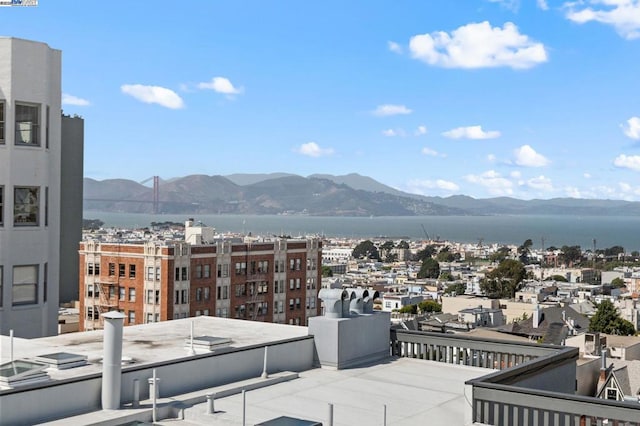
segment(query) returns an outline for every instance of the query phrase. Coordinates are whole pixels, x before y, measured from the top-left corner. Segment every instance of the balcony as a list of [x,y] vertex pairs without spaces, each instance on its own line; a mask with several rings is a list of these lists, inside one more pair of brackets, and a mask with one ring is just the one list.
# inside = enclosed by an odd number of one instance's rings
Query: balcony
[[619,402],[577,395],[575,391],[577,383],[576,364],[579,354],[577,348],[560,346],[516,343],[489,339],[482,339],[464,336],[403,330],[391,330],[391,351],[393,355],[453,364],[481,367],[494,370],[490,374],[465,382],[466,386],[471,388],[470,417],[476,423],[495,425],[528,425],[585,426],[598,425],[640,426],[640,402]]

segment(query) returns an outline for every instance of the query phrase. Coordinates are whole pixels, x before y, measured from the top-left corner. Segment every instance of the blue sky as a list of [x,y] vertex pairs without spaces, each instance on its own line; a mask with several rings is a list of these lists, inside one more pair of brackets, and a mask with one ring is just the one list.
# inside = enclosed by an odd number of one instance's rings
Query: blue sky
[[362,174],[399,189],[429,195],[467,194],[479,198],[505,195],[523,199],[565,197],[640,200],[640,0],[449,0],[197,1],[91,1],[39,0],[39,7],[0,7],[0,34],[42,41],[63,51],[63,111],[85,117],[85,176],[97,179],[124,178],[140,181],[154,175],[168,178],[193,174],[222,175],[235,173]]

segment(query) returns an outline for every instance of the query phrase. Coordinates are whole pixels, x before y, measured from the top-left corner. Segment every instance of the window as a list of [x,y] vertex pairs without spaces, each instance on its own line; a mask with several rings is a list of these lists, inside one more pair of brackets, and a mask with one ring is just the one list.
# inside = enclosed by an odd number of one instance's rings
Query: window
[[196,278],[198,279],[202,278],[202,265],[198,264],[197,266],[196,264]]
[[99,319],[99,312],[98,308],[93,306],[89,306],[88,308],[87,306],[87,317],[86,315],[87,320],[94,320],[94,321]]
[[[0,186],[0,226],[4,225],[3,224],[4,218],[4,213],[3,215],[4,209],[4,187],[2,186]],[[2,105],[1,103],[0,106]]]
[[48,226],[48,210],[49,192],[49,188],[47,187],[45,187],[45,193],[44,212],[44,225],[47,226]]
[[160,267],[156,267],[155,270],[155,280],[158,281],[160,280]]
[[236,262],[235,265],[235,274],[238,275],[246,275],[246,262]]
[[136,265],[134,264],[130,264],[129,267],[129,278],[135,278],[136,274]]
[[226,299],[225,300],[229,298],[229,286],[227,285],[222,287],[223,291],[223,295],[222,299]]
[[294,309],[294,299],[289,299],[289,309],[292,310]]
[[93,292],[94,286],[93,284],[89,284],[86,286],[87,292],[87,297],[92,298],[93,298]]
[[235,293],[236,297],[245,296],[246,294],[246,289],[245,284],[240,284],[235,286]]
[[0,144],[4,144],[5,142],[4,131],[5,119],[4,106],[4,102],[0,102]]
[[268,283],[265,281],[258,283],[258,294],[263,294],[268,293]]
[[50,117],[50,108],[47,104],[46,109],[45,136],[45,144],[46,148],[49,148],[49,137]]
[[131,310],[129,310],[128,313],[128,324],[131,325],[135,324],[135,311]]
[[108,266],[108,275],[111,276],[115,276],[115,264],[113,263],[109,263]]
[[295,267],[295,261],[294,259],[290,259],[290,270],[292,270],[293,271]]
[[94,275],[94,267],[93,263],[88,263],[87,266],[87,275]]
[[39,226],[39,187],[14,187],[14,226]]
[[160,302],[160,292],[159,290],[155,290],[155,303],[157,306]]
[[316,298],[314,297],[310,297],[310,307],[311,309],[315,309],[316,307]]
[[300,270],[301,268],[301,260],[302,259],[299,258],[295,259],[295,268],[296,270]]
[[38,265],[25,265],[23,266],[14,266],[13,271],[12,302],[13,306],[33,304],[37,304],[38,270]]
[[119,299],[120,301],[124,301],[126,296],[126,291],[125,287],[119,287]]
[[300,289],[301,287],[301,282],[300,278],[296,278],[295,280],[296,284],[296,289]]
[[95,263],[94,266],[94,274],[96,275],[100,275],[100,265],[99,263]]
[[204,266],[203,277],[206,278],[210,278],[211,274],[210,268],[211,270],[211,265],[209,264],[205,264]]
[[301,308],[301,302],[300,298],[296,298],[296,308],[299,309]]
[[153,290],[147,290],[147,298],[146,303],[149,304],[153,304]]
[[201,316],[202,314],[203,313],[199,310],[196,310],[195,313],[196,318],[197,316]]
[[115,298],[116,292],[116,286],[110,285],[109,288],[109,299],[114,298]]
[[198,287],[196,290],[196,301],[201,301],[202,299],[202,294],[203,292],[201,287]]
[[203,315],[205,316],[209,316],[209,309],[204,309],[203,311]]
[[35,105],[16,104],[15,113],[15,145],[32,145],[39,146],[40,144],[39,131],[39,106]]
[[128,298],[129,302],[135,302],[136,296],[136,289],[132,287],[131,286],[128,290]]
[[179,281],[180,279],[180,268],[176,267],[175,270],[175,281]]
[[153,281],[154,277],[154,268],[152,267],[147,267],[147,280],[149,281]]
[[182,267],[181,270],[181,279],[184,281],[188,280],[188,271],[187,267]]
[[218,300],[222,299],[221,292],[222,288],[221,287],[217,287],[217,298]]
[[48,263],[45,262],[43,266],[43,302],[47,302],[48,284]]
[[118,266],[119,268],[118,277],[120,277],[122,278],[126,276],[126,265],[124,264],[119,264]]
[[147,313],[147,319],[146,317],[147,323],[152,323],[153,321],[153,314],[151,313]]
[[210,289],[209,287],[205,287],[204,290],[204,300],[209,300],[210,298]]
[[294,283],[294,279],[290,279],[289,286],[290,290],[293,290],[295,285]]
[[186,304],[189,303],[188,296],[188,291],[186,290],[182,290],[181,293],[181,302],[182,304]]

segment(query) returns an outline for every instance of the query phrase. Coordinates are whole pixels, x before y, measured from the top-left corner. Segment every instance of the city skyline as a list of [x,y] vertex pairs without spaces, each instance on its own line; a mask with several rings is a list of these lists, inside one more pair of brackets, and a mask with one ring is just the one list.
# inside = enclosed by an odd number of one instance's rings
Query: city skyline
[[85,176],[96,179],[125,178],[140,181],[154,175],[168,178],[193,174],[226,175],[235,173],[362,174],[403,191],[442,196],[464,194],[479,198],[505,195],[523,199],[565,197],[640,200],[638,177],[640,170],[640,102],[631,93],[637,81],[637,57],[640,52],[640,0],[566,2],[549,0],[483,0],[475,1],[402,2],[369,1],[308,3],[251,1],[231,4],[193,2],[176,7],[176,2],[132,3],[42,2],[35,8],[0,8],[1,35],[41,41],[63,51],[63,112],[85,117]]

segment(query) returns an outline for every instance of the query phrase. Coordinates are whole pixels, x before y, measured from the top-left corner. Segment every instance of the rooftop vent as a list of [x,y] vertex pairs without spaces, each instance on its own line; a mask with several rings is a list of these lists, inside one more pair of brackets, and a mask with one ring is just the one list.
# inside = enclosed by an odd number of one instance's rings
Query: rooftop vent
[[256,424],[253,426],[322,426],[321,422],[307,420],[285,416],[282,416],[277,418]]
[[87,364],[87,358],[86,356],[63,352],[59,352],[57,353],[48,354],[35,357],[35,360],[45,364],[49,367],[59,370],[63,370],[83,366]]
[[[232,340],[228,338],[209,336],[203,335],[205,336],[197,336],[193,338],[193,349],[197,352],[210,352],[223,347],[229,346]],[[185,340],[185,349],[191,349],[191,341],[189,338]]]

